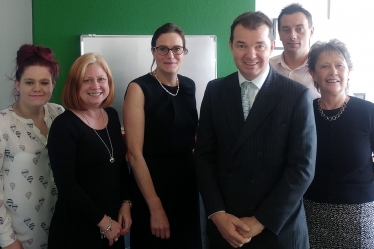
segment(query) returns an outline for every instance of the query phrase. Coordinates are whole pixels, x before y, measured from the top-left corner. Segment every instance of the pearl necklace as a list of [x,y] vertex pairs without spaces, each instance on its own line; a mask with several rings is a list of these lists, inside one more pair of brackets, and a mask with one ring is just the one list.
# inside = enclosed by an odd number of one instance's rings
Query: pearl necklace
[[340,117],[343,112],[344,111],[346,107],[347,101],[344,101],[343,106],[342,106],[337,114],[331,117],[326,116],[323,111],[320,104],[320,99],[318,99],[318,110],[323,118],[326,120],[331,121],[335,120]]
[[[100,139],[103,143],[107,149],[109,153],[110,157],[110,163],[114,163],[115,161],[114,157],[113,148],[110,136],[109,135],[108,129],[107,128],[107,124],[105,127],[110,143],[111,149],[111,153],[108,147],[101,137],[100,136],[96,131],[95,129],[91,127],[89,122],[85,114],[83,112],[82,114],[83,116],[86,120],[89,127],[93,129],[96,134]],[[103,112],[103,109],[101,109],[101,112],[104,123],[105,123]]]
[[176,82],[178,87],[176,93],[174,94],[167,90],[160,81],[157,77],[156,73],[154,70],[152,73],[155,77],[156,79],[164,90],[171,95],[175,97],[176,96],[178,95],[179,89],[179,80],[177,76]]

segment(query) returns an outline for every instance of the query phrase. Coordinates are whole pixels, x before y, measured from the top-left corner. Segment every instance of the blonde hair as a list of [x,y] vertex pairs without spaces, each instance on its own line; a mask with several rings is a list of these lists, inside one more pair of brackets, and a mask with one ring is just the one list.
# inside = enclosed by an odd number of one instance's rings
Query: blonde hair
[[102,66],[108,77],[109,93],[106,99],[102,103],[100,107],[105,108],[109,106],[113,103],[114,99],[114,86],[112,74],[110,69],[107,63],[104,58],[100,55],[95,53],[87,53],[77,58],[71,67],[63,89],[62,96],[62,103],[67,109],[71,109],[81,111],[85,111],[84,103],[83,102],[79,95],[79,92],[83,83],[83,79],[86,71],[87,66],[96,63],[100,64]]

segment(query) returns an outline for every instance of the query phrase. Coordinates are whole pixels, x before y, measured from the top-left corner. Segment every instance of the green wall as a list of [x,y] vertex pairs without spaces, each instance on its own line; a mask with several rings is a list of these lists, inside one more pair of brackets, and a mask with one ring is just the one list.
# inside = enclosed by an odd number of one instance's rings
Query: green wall
[[[33,0],[33,44],[51,47],[55,53],[55,57],[60,64],[61,69],[52,101],[60,103],[62,88],[70,67],[74,61],[80,54],[80,34],[114,35],[151,35],[158,27],[167,22],[173,22],[182,28],[186,35],[217,35],[217,56],[218,78],[234,72],[235,68],[228,45],[230,26],[234,19],[243,12],[255,10],[255,0],[187,0],[183,1],[173,0],[47,0]],[[151,65],[150,61],[145,62]]]

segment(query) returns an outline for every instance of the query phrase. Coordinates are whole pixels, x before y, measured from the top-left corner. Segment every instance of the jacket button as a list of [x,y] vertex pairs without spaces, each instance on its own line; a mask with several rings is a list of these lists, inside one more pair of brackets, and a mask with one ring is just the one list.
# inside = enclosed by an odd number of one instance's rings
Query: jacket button
[[262,156],[262,152],[260,151],[258,151],[257,154],[257,156]]

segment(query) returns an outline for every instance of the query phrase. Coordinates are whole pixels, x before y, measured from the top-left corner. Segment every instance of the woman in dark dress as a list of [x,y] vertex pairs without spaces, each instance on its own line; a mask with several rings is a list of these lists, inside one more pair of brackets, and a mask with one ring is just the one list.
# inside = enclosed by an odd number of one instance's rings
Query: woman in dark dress
[[48,146],[51,165],[58,191],[58,199],[51,223],[49,238],[49,249],[59,248],[63,249],[84,248],[96,249],[113,248],[124,248],[123,235],[128,232],[132,222],[130,212],[131,202],[127,199],[128,193],[129,176],[125,160],[125,154],[126,148],[121,133],[121,128],[117,112],[109,106],[114,98],[114,86],[112,76],[109,68],[103,57],[97,54],[85,54],[75,61],[69,73],[62,96],[64,106],[69,109],[55,121],[51,128],[48,141]]
[[132,167],[134,191],[133,195],[134,209],[132,210],[133,224],[130,236],[131,249],[157,248],[200,249],[201,245],[199,217],[199,201],[195,178],[193,152],[198,119],[197,114],[195,96],[195,84],[191,79],[177,74],[181,66],[184,56],[187,52],[183,30],[169,22],[156,30],[151,42],[151,50],[157,66],[155,70],[145,75],[134,80],[129,84],[125,98],[124,107],[124,124],[129,160]]
[[313,101],[317,133],[317,152],[315,178],[304,196],[304,200],[311,248],[316,249],[351,248],[374,249],[374,171],[372,157],[374,146],[374,104],[364,100],[346,95],[346,91],[350,73],[352,69],[352,64],[348,50],[342,42],[335,39],[328,42],[316,42],[311,48],[308,60],[309,70],[314,80],[316,88],[321,92],[321,98]]

